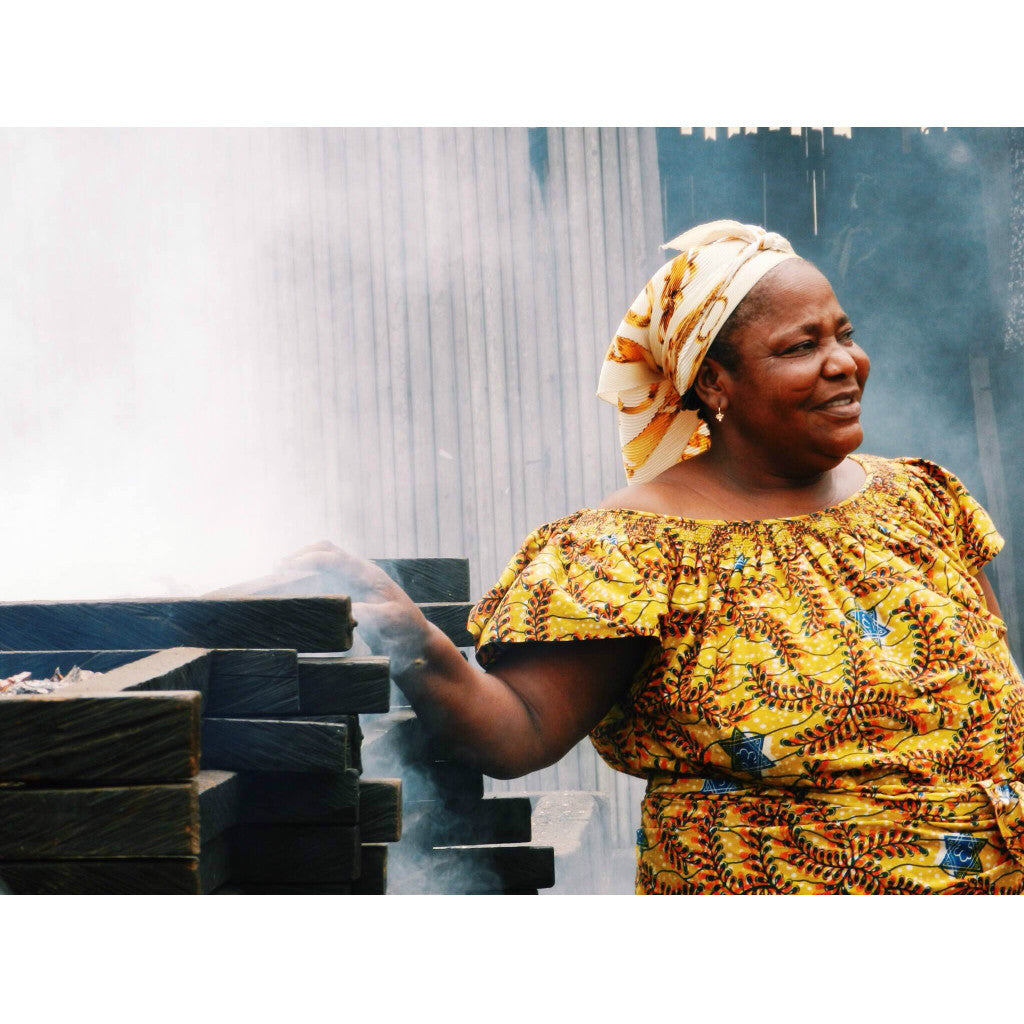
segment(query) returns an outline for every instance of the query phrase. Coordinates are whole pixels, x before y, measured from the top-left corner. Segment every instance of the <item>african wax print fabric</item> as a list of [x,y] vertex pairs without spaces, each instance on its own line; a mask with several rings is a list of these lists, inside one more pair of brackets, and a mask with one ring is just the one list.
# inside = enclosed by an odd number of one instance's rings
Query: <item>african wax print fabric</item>
[[639,893],[1016,893],[1024,889],[1024,685],[1008,650],[1003,622],[987,610],[975,575],[1003,546],[991,520],[954,475],[928,461],[855,456],[867,472],[864,487],[847,501],[813,514],[748,522],[698,521],[632,510],[583,510],[535,530],[469,618],[483,663],[490,663],[512,642],[638,636],[657,640],[624,697],[593,730],[591,740],[609,765],[648,780],[637,839]]
[[696,411],[681,408],[681,398],[692,385],[709,347],[738,304],[766,273],[785,260],[797,258],[789,242],[780,235],[728,219],[695,226],[662,247],[681,250],[680,255],[659,269],[636,298],[615,333],[602,367],[597,393],[600,398],[617,406],[623,461],[628,484],[650,480],[672,466],[707,449],[711,441],[708,430]]

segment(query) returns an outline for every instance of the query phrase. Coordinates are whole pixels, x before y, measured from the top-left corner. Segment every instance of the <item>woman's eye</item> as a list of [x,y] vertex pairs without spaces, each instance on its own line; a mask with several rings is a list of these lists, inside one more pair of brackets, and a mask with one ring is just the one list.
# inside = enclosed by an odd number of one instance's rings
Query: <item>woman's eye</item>
[[797,344],[787,349],[787,353],[798,353],[811,350],[816,346],[816,341],[812,339],[807,339],[809,340]]

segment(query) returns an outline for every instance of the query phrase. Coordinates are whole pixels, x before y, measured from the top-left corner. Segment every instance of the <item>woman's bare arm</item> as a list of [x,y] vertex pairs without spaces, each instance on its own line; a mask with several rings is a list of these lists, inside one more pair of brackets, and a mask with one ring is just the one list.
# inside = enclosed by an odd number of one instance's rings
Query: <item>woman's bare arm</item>
[[353,613],[371,649],[390,658],[392,675],[430,732],[457,756],[471,762],[487,774],[499,778],[513,778],[556,762],[593,728],[626,689],[649,650],[652,640],[637,637],[580,641],[511,644],[494,670],[484,671],[468,663],[449,639],[426,619],[405,593],[380,569],[325,542],[297,553],[286,563],[292,568],[316,568],[334,573],[354,600]]
[[477,765],[486,774],[499,778],[513,778],[550,765],[562,757],[593,728],[628,687],[650,644],[643,638],[512,644],[496,668],[485,672],[465,661],[451,642],[432,625],[423,645],[423,656],[412,661],[394,678],[430,731],[449,745],[454,754]]

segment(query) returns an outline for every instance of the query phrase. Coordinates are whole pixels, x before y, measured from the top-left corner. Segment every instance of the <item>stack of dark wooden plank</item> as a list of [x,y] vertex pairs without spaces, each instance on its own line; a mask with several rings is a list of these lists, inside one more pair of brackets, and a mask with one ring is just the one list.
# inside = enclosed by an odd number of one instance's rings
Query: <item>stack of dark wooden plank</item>
[[[199,810],[196,777],[199,771],[200,693],[191,686],[178,693],[171,679],[166,686],[144,692],[93,692],[79,685],[50,695],[11,695],[0,698],[0,880],[12,893],[187,893],[201,890]],[[33,670],[24,660],[17,659],[15,671]]]
[[394,893],[485,894],[530,894],[555,885],[553,847],[532,843],[531,802],[526,796],[485,796],[482,772],[455,760],[427,735],[411,708],[399,708],[366,724],[363,758],[369,770],[400,774],[406,787],[405,826],[401,842],[392,849],[389,891]]
[[28,670],[41,679],[76,665],[99,674],[45,695],[0,696],[0,880],[13,892],[142,893],[234,891],[285,892],[383,892],[385,887],[385,846],[400,836],[401,784],[396,779],[360,780],[359,713],[386,711],[390,703],[386,660],[338,658],[352,643],[352,621],[347,597],[283,599],[0,604],[0,677]]
[[[523,796],[484,797],[483,773],[453,759],[449,753],[430,740],[402,694],[392,684],[391,695],[394,712],[366,717],[361,764],[371,774],[401,777],[403,783],[404,823],[401,841],[389,848],[389,893],[531,893],[554,885],[554,849],[531,843],[531,802]],[[470,591],[468,560],[455,558],[381,559],[376,563],[397,581],[428,618],[462,649],[474,643],[466,628]],[[329,593],[345,585],[329,572],[302,571],[259,579],[216,594],[220,596],[243,593],[268,595]]]

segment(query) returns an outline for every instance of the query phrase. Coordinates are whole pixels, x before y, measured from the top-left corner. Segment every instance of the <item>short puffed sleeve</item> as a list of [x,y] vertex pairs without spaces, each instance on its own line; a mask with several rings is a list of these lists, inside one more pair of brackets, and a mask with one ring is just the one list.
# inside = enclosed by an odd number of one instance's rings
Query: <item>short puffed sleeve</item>
[[667,612],[672,583],[664,552],[654,540],[630,539],[614,510],[585,510],[533,531],[507,566],[494,586],[469,614],[468,629],[476,637],[479,660],[486,665],[499,655],[503,645],[531,641],[566,641],[638,636],[660,637],[662,620]]
[[942,536],[934,538],[956,549],[949,554],[956,554],[960,562],[974,576],[1001,551],[1004,541],[986,511],[971,495],[963,484],[953,473],[934,463],[923,459],[900,459],[910,472],[917,491],[931,513]]

